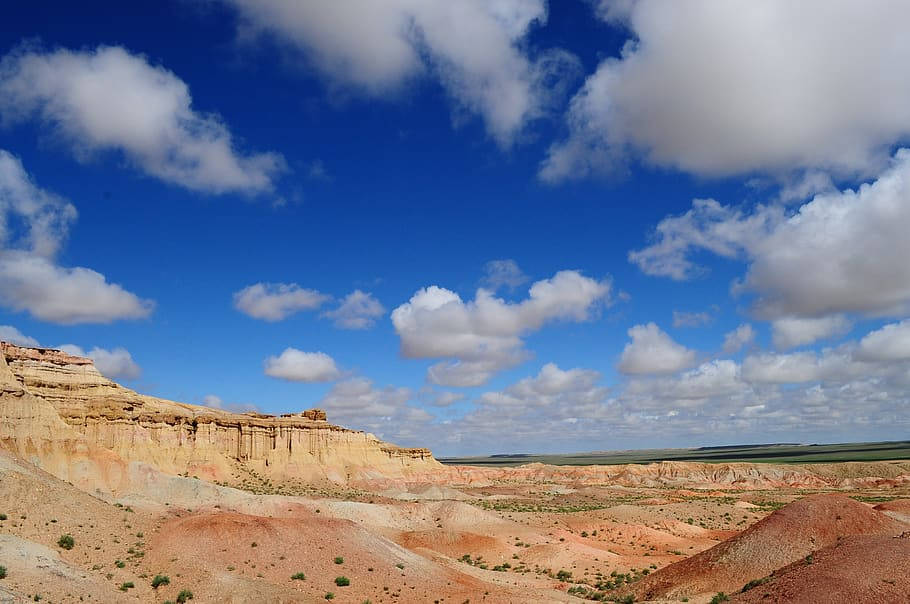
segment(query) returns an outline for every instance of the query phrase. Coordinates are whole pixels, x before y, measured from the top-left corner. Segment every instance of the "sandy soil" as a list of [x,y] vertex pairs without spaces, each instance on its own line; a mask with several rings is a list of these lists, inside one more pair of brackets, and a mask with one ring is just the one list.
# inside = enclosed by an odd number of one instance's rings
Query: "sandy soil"
[[[635,594],[637,600],[707,602],[714,593],[725,590],[743,601],[755,601],[760,589],[776,602],[811,600],[807,585],[829,585],[840,590],[869,588],[883,603],[905,586],[884,562],[864,581],[851,583],[847,574],[866,556],[906,560],[907,539],[892,538],[910,528],[904,521],[910,495],[902,484],[850,490],[850,495],[895,500],[872,506],[841,495],[812,494],[796,489],[751,490],[706,488],[630,487],[602,484],[509,480],[463,485],[413,484],[376,488],[314,487],[302,496],[265,495],[212,486],[190,479],[160,480],[152,495],[116,500],[86,493],[8,454],[0,453],[0,552],[7,576],[0,580],[0,603],[33,601],[36,594],[45,602],[175,602],[183,589],[193,593],[193,602],[322,602],[331,593],[334,601],[349,603],[477,603],[577,602]],[[752,593],[736,594],[749,580],[772,576]],[[72,550],[57,545],[63,534],[74,537]],[[151,583],[158,574],[169,581],[154,588]],[[818,564],[799,566],[810,553]],[[339,577],[347,578],[350,585],[336,585]]]

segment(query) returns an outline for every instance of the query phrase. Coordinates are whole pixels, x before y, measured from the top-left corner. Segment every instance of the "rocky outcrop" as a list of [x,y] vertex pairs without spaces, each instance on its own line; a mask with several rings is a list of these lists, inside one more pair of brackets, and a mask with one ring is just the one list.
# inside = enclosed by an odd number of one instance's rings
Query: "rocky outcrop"
[[52,349],[26,348],[0,342],[0,440],[4,447],[64,478],[70,479],[78,472],[62,467],[78,448],[96,455],[112,454],[124,462],[143,462],[166,473],[190,475],[231,484],[239,482],[252,473],[278,482],[297,479],[307,481],[330,480],[336,482],[383,477],[404,477],[437,469],[439,465],[428,449],[403,448],[384,442],[367,433],[351,430],[329,423],[323,410],[313,409],[280,417],[256,413],[236,413],[145,396],[101,376],[91,361]]

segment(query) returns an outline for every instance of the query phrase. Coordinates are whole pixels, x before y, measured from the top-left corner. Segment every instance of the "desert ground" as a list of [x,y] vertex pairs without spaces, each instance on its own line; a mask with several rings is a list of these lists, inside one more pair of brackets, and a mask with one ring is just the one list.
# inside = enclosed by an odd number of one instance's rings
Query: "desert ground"
[[0,602],[183,602],[506,603],[605,601],[626,602],[907,602],[910,597],[910,462],[898,460],[788,464],[714,460],[598,465],[490,465],[440,464],[425,450],[403,449],[327,423],[318,409],[285,418],[231,414],[145,397],[100,377],[90,364],[58,353],[6,347],[0,361]]

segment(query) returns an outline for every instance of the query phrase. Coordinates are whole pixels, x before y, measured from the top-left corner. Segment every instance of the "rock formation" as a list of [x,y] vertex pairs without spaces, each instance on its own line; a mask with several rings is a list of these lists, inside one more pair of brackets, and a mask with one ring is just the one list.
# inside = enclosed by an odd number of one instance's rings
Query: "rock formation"
[[440,466],[428,449],[405,449],[382,441],[368,433],[346,429],[328,422],[324,410],[314,409],[278,417],[256,413],[236,413],[150,397],[121,386],[100,374],[91,360],[51,349],[22,347],[0,342],[0,441],[3,447],[60,477],[72,481],[84,480],[86,474],[97,474],[92,481],[116,490],[130,462],[143,463],[166,473],[188,475],[233,484],[253,473],[277,482],[297,479],[305,481],[329,480],[340,483],[353,479],[406,476],[435,470]]

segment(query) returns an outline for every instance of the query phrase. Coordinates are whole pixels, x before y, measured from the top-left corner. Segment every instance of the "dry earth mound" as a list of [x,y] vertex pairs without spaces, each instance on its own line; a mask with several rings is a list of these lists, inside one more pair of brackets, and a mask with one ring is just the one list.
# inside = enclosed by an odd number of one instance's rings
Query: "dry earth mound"
[[761,578],[822,548],[835,544],[840,538],[857,535],[896,535],[907,529],[906,525],[846,496],[835,494],[812,495],[792,503],[769,515],[740,534],[701,553],[666,567],[637,583],[632,590],[638,599],[654,599],[662,597],[683,597],[723,591],[729,593],[740,589],[749,581]]
[[891,517],[904,522],[910,523],[910,499],[898,499],[876,505],[874,509],[882,512]]
[[910,600],[910,536],[903,538],[884,536],[864,536],[848,537],[831,546],[815,552],[810,560],[803,560],[778,571],[767,581],[731,598],[732,602],[779,604],[817,604],[874,602],[878,604],[903,604]]

